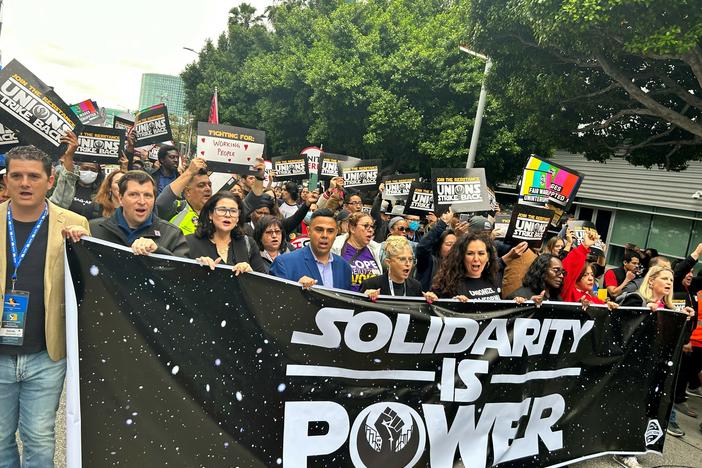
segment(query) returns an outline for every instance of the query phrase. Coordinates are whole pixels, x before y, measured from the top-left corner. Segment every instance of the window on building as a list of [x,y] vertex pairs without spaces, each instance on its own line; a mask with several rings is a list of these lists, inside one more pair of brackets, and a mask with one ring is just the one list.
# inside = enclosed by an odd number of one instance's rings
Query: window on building
[[646,247],[648,233],[651,222],[651,215],[627,211],[617,211],[614,225],[610,242],[622,246],[628,243],[633,243],[641,247]]
[[676,218],[657,215],[653,217],[647,247],[656,249],[662,254],[667,256],[684,257],[687,255],[688,243],[693,225],[693,221],[688,219]]

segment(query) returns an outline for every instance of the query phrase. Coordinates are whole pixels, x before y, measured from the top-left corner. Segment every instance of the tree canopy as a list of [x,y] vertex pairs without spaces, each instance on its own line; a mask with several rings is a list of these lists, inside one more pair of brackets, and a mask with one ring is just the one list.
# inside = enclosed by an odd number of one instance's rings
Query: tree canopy
[[489,82],[491,92],[501,95],[503,103],[520,116],[521,130],[575,152],[584,152],[589,159],[604,160],[616,154],[625,156],[634,164],[657,165],[674,170],[684,169],[690,159],[700,159],[702,138],[702,12],[698,1],[680,0],[674,2],[647,0],[468,0],[469,44],[493,58],[495,66]]
[[[479,92],[483,77],[484,63],[460,52],[458,46],[465,41],[467,31],[466,3],[447,0],[369,0],[362,2],[322,0],[285,0],[267,8],[263,18],[245,3],[230,10],[228,30],[201,49],[198,61],[188,66],[182,74],[186,90],[186,105],[198,120],[206,120],[214,87],[219,87],[221,123],[266,130],[269,156],[298,152],[306,146],[323,144],[328,151],[366,158],[382,158],[387,171],[419,171],[428,176],[430,167],[459,167],[465,165]],[[485,167],[490,181],[514,180],[530,153],[547,154],[551,142],[527,130],[517,121],[523,117],[516,114],[495,95],[489,95],[475,167]]]

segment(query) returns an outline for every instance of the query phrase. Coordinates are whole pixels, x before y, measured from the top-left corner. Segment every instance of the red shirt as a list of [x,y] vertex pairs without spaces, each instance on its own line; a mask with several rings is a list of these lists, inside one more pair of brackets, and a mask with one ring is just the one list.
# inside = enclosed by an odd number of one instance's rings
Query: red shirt
[[583,297],[595,304],[605,304],[605,302],[590,293],[590,292],[578,289],[575,284],[576,280],[583,268],[586,262],[589,249],[582,244],[571,250],[563,260],[563,267],[566,272],[561,291],[561,298],[566,302],[579,302]]

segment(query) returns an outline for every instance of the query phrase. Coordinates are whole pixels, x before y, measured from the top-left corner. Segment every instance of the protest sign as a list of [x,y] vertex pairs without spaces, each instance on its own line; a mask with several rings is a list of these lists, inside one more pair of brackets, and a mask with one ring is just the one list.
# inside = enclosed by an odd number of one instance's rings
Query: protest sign
[[[79,449],[83,466],[283,466],[384,467],[429,466],[434,468],[508,466],[527,468],[569,464],[598,453],[661,451],[665,441],[686,315],[669,311],[622,307],[612,314],[606,307],[545,301],[539,309],[532,304],[517,306],[511,301],[438,301],[430,305],[422,298],[382,297],[374,304],[361,294],[323,288],[300,289],[299,284],[254,273],[232,276],[231,267],[203,268],[191,260],[155,255],[135,257],[129,248],[84,240],[67,246],[66,307],[69,340],[68,389],[80,380],[80,409],[69,413],[80,419],[81,450],[69,442],[68,453]],[[69,424],[69,441],[76,428]]]
[[20,145],[19,137],[17,133],[11,129],[0,123],[0,153],[5,153],[14,147]]
[[159,104],[142,110],[136,114],[134,126],[134,132],[136,132],[136,146],[144,146],[172,140],[172,136],[171,131],[167,108],[164,104]]
[[493,232],[496,238],[504,238],[506,234],[510,224],[512,215],[509,211],[505,213],[499,213],[495,215],[495,219]]
[[319,162],[322,152],[320,148],[314,147],[308,147],[301,150],[300,154],[305,156],[307,163],[307,169],[309,178],[308,181],[308,188],[310,191],[316,189],[319,181]]
[[[573,241],[573,248],[583,243],[585,237],[589,232],[598,235],[596,227],[591,221],[582,221],[574,220],[568,222],[568,225],[573,231],[574,236]],[[590,247],[590,252],[598,256],[603,256],[606,248],[605,244],[599,239],[595,244]]]
[[95,101],[89,99],[70,106],[71,109],[83,124],[99,125],[104,122],[104,115],[101,115],[101,110]]
[[357,190],[362,189],[375,189],[379,184],[379,175],[381,164],[381,160],[377,159],[371,160],[360,160],[354,161],[350,159],[344,162],[340,162],[341,169],[345,188],[353,188]]
[[216,193],[220,191],[226,191],[230,190],[237,181],[230,173],[226,173],[213,172],[209,176],[212,186],[212,193]]
[[336,154],[332,153],[322,152],[319,161],[319,180],[329,180],[333,178],[342,175],[341,168],[341,164],[352,165],[362,160],[361,159],[345,155]]
[[524,204],[530,204],[538,206],[545,206],[549,201],[551,190],[551,184],[552,176],[551,172],[533,170],[529,169],[524,169],[520,182],[519,193],[519,203]]
[[85,125],[78,136],[78,147],[74,155],[74,160],[78,162],[93,162],[103,164],[119,164],[118,160],[121,154],[124,150],[126,130]]
[[113,128],[120,129],[130,130],[134,125],[134,120],[127,117],[130,116],[121,115],[119,116],[115,115],[113,122]]
[[415,173],[410,174],[397,174],[383,177],[383,182],[384,190],[382,196],[383,200],[389,200],[393,202],[400,200],[406,200],[409,195],[411,184],[418,179],[419,174]]
[[423,216],[430,212],[434,212],[434,199],[432,187],[430,183],[426,183],[415,181],[410,184],[410,189],[404,209],[403,214],[410,215]]
[[456,213],[468,213],[492,210],[487,187],[484,168],[467,169],[463,168],[447,168],[445,169],[432,169],[432,177],[435,211],[438,216],[447,211],[449,207]]
[[281,156],[272,158],[272,168],[275,174],[273,181],[299,180],[307,179],[309,175],[307,165],[306,158],[302,155],[294,155],[290,156]]
[[50,155],[57,158],[65,152],[66,145],[60,142],[61,135],[69,131],[80,132],[81,123],[67,104],[54,92],[52,87],[46,85],[16,60],[12,60],[9,64],[0,71],[0,124],[18,133],[23,143],[33,145]]
[[537,249],[541,246],[546,235],[553,213],[550,209],[521,204],[518,204],[514,206],[509,226],[505,235],[505,241],[510,242],[515,245],[525,241],[528,242],[530,248]]
[[198,122],[197,155],[207,161],[208,169],[220,172],[242,172],[247,171],[257,163],[257,158],[263,158],[265,149],[265,132],[258,130],[202,122]]
[[573,202],[584,177],[581,173],[533,155],[527,161],[525,170],[530,170],[551,173],[551,177],[549,203],[559,206],[567,210]]

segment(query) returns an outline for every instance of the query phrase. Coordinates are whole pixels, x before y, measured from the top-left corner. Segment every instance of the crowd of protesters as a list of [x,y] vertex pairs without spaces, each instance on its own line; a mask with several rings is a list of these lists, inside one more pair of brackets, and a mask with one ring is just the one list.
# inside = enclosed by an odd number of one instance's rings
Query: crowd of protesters
[[[130,247],[137,256],[157,253],[191,258],[212,269],[221,264],[231,265],[236,275],[254,271],[300,283],[305,288],[320,286],[360,292],[373,302],[381,295],[422,297],[430,303],[439,299],[466,301],[493,300],[579,302],[583,308],[604,304],[615,314],[619,304],[680,310],[689,316],[675,400],[675,409],[693,418],[698,416],[686,403],[687,396],[702,397],[699,374],[702,369],[702,327],[698,326],[698,300],[702,277],[692,274],[702,252],[702,243],[687,258],[673,262],[650,250],[644,251],[633,245],[627,247],[622,265],[604,272],[604,257],[593,254],[592,246],[600,239],[595,232],[588,233],[578,245],[568,227],[546,241],[541,250],[530,249],[526,243],[507,245],[494,230],[494,212],[478,213],[464,220],[450,210],[437,216],[431,213],[423,217],[404,215],[404,206],[383,201],[383,184],[365,212],[363,194],[345,189],[343,176],[332,178],[323,190],[310,190],[292,181],[265,184],[262,163],[250,174],[241,175],[231,188],[214,193],[205,161],[196,157],[185,166],[176,147],[162,146],[153,165],[139,154],[130,135],[121,167],[108,172],[95,163],[73,164],[76,136],[70,133],[62,139],[69,147],[55,168],[45,154],[33,147],[16,147],[8,155],[1,196],[11,202],[0,205],[0,221],[7,224],[0,232],[0,240],[10,231],[26,256],[20,258],[7,246],[0,273],[5,276],[5,290],[28,291],[32,296],[22,345],[0,345],[0,388],[12,388],[17,396],[0,402],[3,416],[0,420],[0,459],[19,467],[15,434],[18,427],[24,444],[25,461],[48,466],[53,454],[54,418],[65,372],[65,319],[63,313],[63,261],[54,260],[64,252],[58,234],[76,241],[87,235]],[[34,386],[42,389],[30,404],[22,396]],[[675,411],[667,430],[674,436],[684,435],[675,422]],[[616,457],[623,466],[639,466],[634,457]],[[27,366],[21,383],[15,376],[19,366]]]

